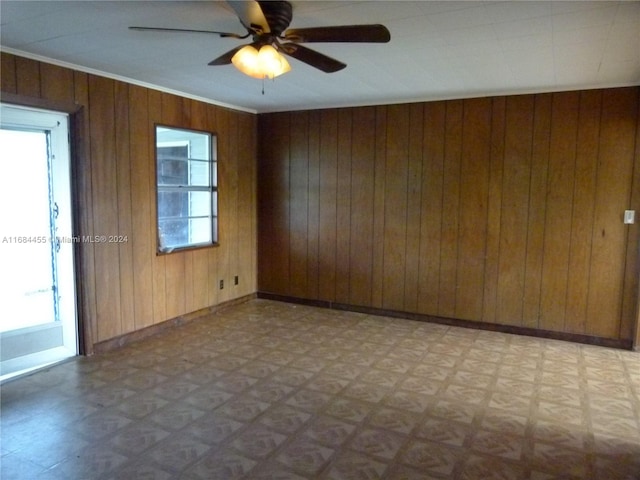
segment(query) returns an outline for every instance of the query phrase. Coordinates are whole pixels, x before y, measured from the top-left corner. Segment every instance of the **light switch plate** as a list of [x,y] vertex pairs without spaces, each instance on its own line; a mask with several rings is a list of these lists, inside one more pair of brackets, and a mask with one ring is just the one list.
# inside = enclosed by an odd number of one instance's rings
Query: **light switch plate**
[[635,222],[635,211],[633,210],[625,210],[624,217],[624,224],[634,224]]

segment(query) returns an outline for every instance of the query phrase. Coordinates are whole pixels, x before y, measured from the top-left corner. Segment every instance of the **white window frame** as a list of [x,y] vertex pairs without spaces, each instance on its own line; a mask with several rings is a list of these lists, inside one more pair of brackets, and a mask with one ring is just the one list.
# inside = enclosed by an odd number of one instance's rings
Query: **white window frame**
[[[214,133],[185,128],[162,125],[156,125],[156,167],[157,173],[156,178],[157,200],[157,232],[158,244],[157,253],[164,254],[189,249],[206,247],[218,245],[218,219],[217,152],[217,138]],[[193,239],[190,227],[188,233],[189,237],[186,242],[177,244],[167,242],[167,236],[162,229],[162,224],[170,218],[161,216],[160,201],[161,193],[186,192],[192,193],[199,192],[208,192],[209,208],[209,215],[191,215],[191,210],[186,217],[176,217],[176,219],[182,218],[191,219],[208,219],[207,231],[210,240],[204,242]],[[160,149],[168,147],[187,147],[187,179],[185,183],[176,185],[161,184],[161,164]],[[176,132],[185,132],[187,137],[193,135],[206,136],[208,159],[191,159],[192,143],[188,140],[162,139],[162,133],[170,130]],[[209,163],[209,178],[208,185],[191,185],[191,175],[192,161],[205,161]]]

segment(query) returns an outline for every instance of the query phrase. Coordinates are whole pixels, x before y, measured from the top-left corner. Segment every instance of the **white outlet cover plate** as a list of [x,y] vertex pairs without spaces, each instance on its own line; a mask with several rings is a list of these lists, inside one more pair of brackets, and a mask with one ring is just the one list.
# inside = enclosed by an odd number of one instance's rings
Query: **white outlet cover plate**
[[627,224],[634,224],[635,222],[635,211],[633,210],[626,210],[624,214],[624,223]]

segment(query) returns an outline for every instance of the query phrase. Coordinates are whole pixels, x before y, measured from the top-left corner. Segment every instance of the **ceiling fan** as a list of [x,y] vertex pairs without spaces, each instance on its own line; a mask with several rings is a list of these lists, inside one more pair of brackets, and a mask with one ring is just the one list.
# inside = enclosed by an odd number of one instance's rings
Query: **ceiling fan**
[[[281,54],[289,56],[327,73],[335,72],[347,67],[344,63],[300,44],[305,43],[337,42],[348,43],[385,43],[390,41],[390,33],[384,25],[375,24],[352,25],[289,29],[293,11],[291,3],[287,1],[226,1],[233,10],[248,33],[242,35],[227,32],[157,27],[130,26],[132,30],[178,32],[214,34],[219,36],[240,39],[253,38],[251,43],[237,46],[208,63],[212,66],[225,65],[232,63],[244,73],[259,78],[272,77],[289,70],[289,65]],[[262,73],[254,75],[243,69],[241,54],[251,50],[256,56],[260,52],[269,50],[271,63],[275,59],[283,62],[284,70],[274,74]]]

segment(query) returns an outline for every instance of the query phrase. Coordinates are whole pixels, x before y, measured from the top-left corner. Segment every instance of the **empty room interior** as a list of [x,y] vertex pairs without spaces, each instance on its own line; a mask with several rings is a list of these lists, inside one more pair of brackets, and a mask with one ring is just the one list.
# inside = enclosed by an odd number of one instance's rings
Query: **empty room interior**
[[351,1],[0,1],[0,265],[0,477],[19,480],[120,479],[263,479],[640,480],[640,229],[640,1]]

